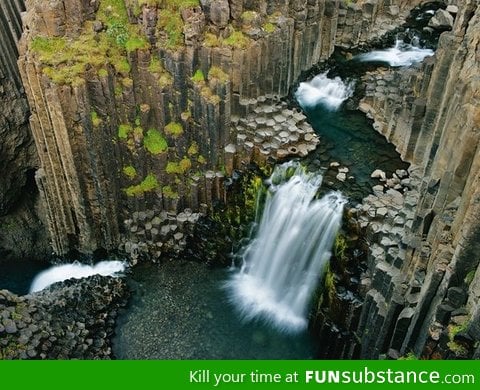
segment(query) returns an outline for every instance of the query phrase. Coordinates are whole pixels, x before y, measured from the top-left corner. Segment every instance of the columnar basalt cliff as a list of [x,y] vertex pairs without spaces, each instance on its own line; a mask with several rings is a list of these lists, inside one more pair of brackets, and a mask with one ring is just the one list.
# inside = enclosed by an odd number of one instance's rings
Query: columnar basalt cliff
[[[89,254],[100,248],[125,252],[132,258],[158,259],[164,250],[184,248],[192,225],[217,202],[226,202],[225,178],[253,162],[260,165],[292,156],[305,156],[320,143],[304,115],[281,101],[303,72],[331,56],[335,47],[358,47],[396,27],[421,0],[290,0],[51,0],[15,0],[0,3],[0,121],[2,178],[0,184],[1,252],[15,246],[17,241],[3,238],[10,214],[15,213],[26,188],[34,190],[33,173],[40,192],[54,252],[62,255],[74,250]],[[480,8],[476,0],[451,2],[448,12],[455,16],[454,30],[442,34],[436,55],[413,68],[379,69],[365,75],[366,94],[359,108],[376,121],[374,125],[412,166],[408,172],[398,171],[389,179],[377,172],[380,183],[356,210],[351,211],[369,241],[368,268],[359,284],[365,299],[346,309],[342,320],[353,336],[351,344],[332,343],[330,357],[396,358],[411,352],[426,358],[479,357],[480,281],[478,250],[480,239],[480,165],[479,161],[480,93],[479,70]],[[37,332],[28,333],[24,348],[10,357],[110,357],[106,332],[90,337],[81,323],[90,321],[93,330],[107,311],[111,324],[124,295],[124,283],[98,278],[97,283],[112,286],[116,299],[101,301],[94,319],[76,318],[72,334],[61,333],[62,316],[54,312],[45,331],[78,340],[62,352],[52,348],[50,341]],[[0,306],[12,313],[31,316],[26,307],[38,305],[47,317],[51,314],[41,298],[19,298],[1,292]],[[67,285],[53,290],[53,299],[71,300],[97,282],[91,280],[78,287]],[[23,336],[15,319],[8,317],[11,337]],[[19,72],[14,60],[21,31],[20,14],[23,10],[23,36],[19,45]],[[35,218],[34,232],[38,232],[38,218],[21,213],[24,226]]]
[[360,329],[363,356],[373,358],[388,352],[393,356],[410,352],[429,358],[480,356],[475,343],[479,340],[479,275],[478,268],[479,208],[478,204],[480,108],[479,55],[478,51],[480,7],[476,1],[466,1],[460,4],[453,32],[442,33],[436,56],[426,60],[420,68],[382,71],[366,75],[367,95],[360,107],[375,119],[375,128],[396,145],[403,157],[412,163],[411,178],[405,182],[411,190],[399,199],[410,211],[404,207],[396,228],[391,220],[375,222],[369,225],[373,247],[367,278],[372,280],[371,288],[368,292],[362,314]]
[[[175,1],[89,1],[59,0],[46,3],[36,0],[28,0],[19,64],[32,111],[31,124],[41,162],[36,178],[47,206],[49,227],[55,252],[62,254],[74,248],[87,253],[99,248],[122,249],[124,241],[145,243],[144,252],[157,252],[158,229],[129,229],[133,212],[148,213],[147,227],[162,210],[176,213],[184,209],[200,211],[225,198],[222,182],[225,174],[251,160],[261,162],[267,159],[305,153],[318,142],[300,114],[285,111],[275,101],[288,93],[289,88],[301,73],[331,54],[337,41],[343,45],[357,45],[394,27],[416,2],[392,1],[346,3],[338,1]],[[269,105],[264,119],[250,124],[240,121],[259,106]],[[273,126],[273,130],[258,137],[257,132]]]
[[22,32],[21,12],[25,11],[23,0],[8,0],[0,3],[0,137],[2,141],[0,145],[0,209],[0,259],[11,258],[43,256],[47,252],[48,240],[44,227],[38,216],[41,212],[41,208],[37,201],[37,197],[33,177],[34,172],[39,163],[34,141],[28,124],[29,116],[29,109],[16,61],[18,57],[17,44]]

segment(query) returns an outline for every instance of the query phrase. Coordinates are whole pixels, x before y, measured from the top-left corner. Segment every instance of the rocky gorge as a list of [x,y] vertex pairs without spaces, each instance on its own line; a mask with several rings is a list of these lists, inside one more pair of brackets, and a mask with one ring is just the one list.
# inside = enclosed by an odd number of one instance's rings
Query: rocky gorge
[[[314,66],[328,60],[336,49],[348,52],[367,47],[402,25],[415,7],[435,7],[425,33],[441,32],[436,53],[414,66],[370,68],[357,82],[362,92],[357,107],[373,121],[372,129],[386,138],[411,167],[393,172],[371,171],[372,193],[346,209],[344,227],[352,254],[357,244],[365,251],[364,264],[359,268],[355,299],[348,303],[337,298],[345,293],[340,273],[325,286],[320,313],[313,315],[311,329],[318,341],[321,358],[399,358],[410,354],[427,359],[476,358],[480,355],[479,310],[478,235],[478,133],[480,122],[478,51],[480,5],[474,0],[439,2],[391,0],[265,0],[259,1],[237,0],[57,0],[46,3],[38,0],[7,0],[0,5],[1,34],[0,75],[0,130],[2,137],[0,165],[4,168],[0,189],[0,254],[14,258],[80,258],[121,257],[133,264],[157,262],[187,252],[203,218],[218,215],[218,208],[233,203],[232,179],[249,171],[253,163],[268,173],[276,163],[293,158],[307,158],[322,148],[322,139],[302,109],[287,102],[291,89]],[[110,344],[118,311],[126,304],[129,288],[123,279],[98,276],[55,284],[43,292],[22,296],[0,291],[0,358],[115,358]],[[343,191],[352,182],[350,169],[331,162],[325,178]],[[339,316],[338,305],[346,305],[346,315]],[[243,215],[244,204],[234,210]],[[77,307],[74,316],[68,307]]]

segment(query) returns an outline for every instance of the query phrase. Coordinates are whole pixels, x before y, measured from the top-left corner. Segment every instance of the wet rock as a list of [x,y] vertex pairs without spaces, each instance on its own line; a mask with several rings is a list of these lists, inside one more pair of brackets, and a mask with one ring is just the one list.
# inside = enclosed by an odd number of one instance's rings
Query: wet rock
[[386,176],[385,172],[379,169],[378,169],[371,173],[371,178],[377,179],[386,180]]
[[447,6],[446,11],[450,13],[455,15],[457,14],[459,10],[458,6],[454,5],[453,6],[452,4]]
[[442,30],[443,29],[451,29],[453,26],[454,18],[447,10],[439,9],[435,12],[435,14],[430,20],[428,24],[428,26],[433,28],[436,29]]

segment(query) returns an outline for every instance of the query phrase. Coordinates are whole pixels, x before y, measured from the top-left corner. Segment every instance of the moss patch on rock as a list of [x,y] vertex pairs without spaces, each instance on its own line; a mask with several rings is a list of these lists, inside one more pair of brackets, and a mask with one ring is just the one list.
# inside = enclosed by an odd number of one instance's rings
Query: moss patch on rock
[[144,139],[144,145],[147,151],[152,154],[157,155],[165,152],[168,148],[167,142],[163,136],[158,130],[154,129],[149,129]]
[[150,174],[146,176],[144,180],[139,184],[137,185],[131,186],[125,189],[125,193],[130,197],[143,195],[144,193],[153,191],[159,188],[159,184],[154,174],[150,173]]

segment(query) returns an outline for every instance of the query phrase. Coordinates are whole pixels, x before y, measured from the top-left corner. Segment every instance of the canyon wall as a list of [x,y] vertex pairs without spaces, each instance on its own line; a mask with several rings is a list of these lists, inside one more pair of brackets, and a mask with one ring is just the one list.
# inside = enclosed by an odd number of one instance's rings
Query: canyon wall
[[379,71],[366,75],[367,95],[359,107],[375,120],[375,128],[391,141],[406,160],[412,163],[411,176],[407,183],[411,190],[404,197],[409,216],[395,237],[394,223],[378,235],[378,225],[368,227],[373,249],[365,279],[371,282],[360,319],[359,334],[362,340],[362,357],[373,358],[388,353],[393,357],[411,352],[426,358],[478,357],[480,353],[477,344],[480,339],[479,316],[480,277],[478,252],[480,232],[479,217],[479,193],[480,69],[479,65],[480,9],[477,1],[460,2],[453,31],[442,33],[436,54],[417,68]]
[[25,11],[23,0],[7,0],[0,3],[0,137],[2,141],[0,145],[0,216],[0,261],[7,258],[40,257],[48,253],[48,235],[39,217],[42,213],[33,178],[34,172],[39,163],[34,141],[29,126],[29,106],[25,95],[16,61],[18,57],[17,44],[22,32],[21,12]]
[[308,153],[319,142],[302,114],[289,110],[278,103],[301,73],[331,55],[335,45],[354,46],[381,35],[398,24],[417,2],[401,1],[275,0],[254,2],[245,0],[159,1],[61,0],[49,1],[27,0],[19,63],[32,114],[30,122],[40,160],[36,179],[47,208],[48,224],[54,251],[62,255],[74,249],[88,254],[99,248],[157,257],[161,254],[158,242],[170,242],[175,233],[170,222],[182,210],[204,212],[216,202],[225,200],[224,178],[251,161],[263,162],[268,159]]
[[5,215],[12,207],[26,182],[26,171],[31,167],[32,157],[35,155],[33,141],[29,131],[28,122],[28,104],[24,95],[16,60],[18,58],[17,43],[22,31],[20,13],[23,6],[22,1],[8,1],[1,4],[0,15],[0,33],[2,37],[0,41],[0,79],[1,83],[0,96],[1,111],[0,116],[0,134],[2,141],[0,148],[1,157],[0,168],[3,173],[0,179],[0,216]]

